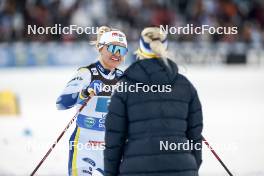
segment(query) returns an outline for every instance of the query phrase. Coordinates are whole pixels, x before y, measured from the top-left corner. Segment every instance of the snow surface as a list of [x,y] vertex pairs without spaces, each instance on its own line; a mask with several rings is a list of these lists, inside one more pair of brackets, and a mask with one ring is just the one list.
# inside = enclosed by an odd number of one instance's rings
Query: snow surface
[[[264,118],[264,85],[264,67],[258,67],[231,66],[197,67],[188,67],[182,68],[182,73],[186,75],[194,84],[198,90],[203,107],[204,117],[204,128],[203,135],[216,150],[222,159],[235,175],[244,176],[259,176],[264,175]],[[0,69],[0,90],[11,90],[17,94],[20,100],[21,114],[19,117],[0,117],[0,175],[29,175],[74,114],[75,109],[63,111],[56,110],[55,101],[67,82],[74,73],[75,68],[47,68],[20,68]],[[72,126],[37,172],[37,175],[67,175],[68,145],[68,139],[75,125]],[[200,171],[200,176],[222,176],[227,175],[222,167],[210,152],[204,144],[203,153],[203,162]]]

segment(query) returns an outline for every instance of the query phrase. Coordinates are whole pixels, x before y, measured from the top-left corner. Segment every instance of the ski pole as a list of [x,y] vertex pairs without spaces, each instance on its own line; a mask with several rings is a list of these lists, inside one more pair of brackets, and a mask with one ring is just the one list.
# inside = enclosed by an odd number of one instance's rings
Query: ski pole
[[215,151],[210,145],[207,140],[203,137],[202,138],[203,142],[205,143],[212,153],[220,163],[226,171],[227,172],[229,176],[233,176],[233,175],[224,163],[220,158]]
[[45,155],[42,159],[38,164],[30,175],[30,176],[34,176],[34,175],[42,164],[46,159],[55,147],[56,145],[60,140],[65,133],[73,123],[77,117],[78,115],[87,104],[88,102],[91,98],[91,96],[89,96],[84,102],[84,103],[79,109],[74,116],[67,125],[61,133],[56,140],[49,149]]

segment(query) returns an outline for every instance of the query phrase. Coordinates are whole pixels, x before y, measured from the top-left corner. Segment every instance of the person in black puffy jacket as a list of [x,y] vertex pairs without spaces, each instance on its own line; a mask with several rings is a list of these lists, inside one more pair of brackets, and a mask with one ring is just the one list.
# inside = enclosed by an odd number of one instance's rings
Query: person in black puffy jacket
[[[143,29],[141,35],[140,46],[136,53],[139,59],[128,68],[120,79],[119,84],[127,87],[128,91],[117,89],[112,96],[105,122],[106,131],[105,135],[104,168],[105,176],[197,176],[202,160],[201,152],[202,144],[202,134],[203,123],[202,110],[196,89],[186,77],[179,73],[177,65],[169,59],[163,59],[168,57],[166,34],[160,33],[159,28],[152,27]],[[135,89],[138,84],[138,90]]]

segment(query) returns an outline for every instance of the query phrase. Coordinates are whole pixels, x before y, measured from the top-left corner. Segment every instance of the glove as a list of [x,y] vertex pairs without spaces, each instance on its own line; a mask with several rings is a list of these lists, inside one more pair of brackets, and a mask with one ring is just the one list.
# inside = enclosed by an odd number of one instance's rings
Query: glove
[[100,80],[95,80],[91,82],[87,89],[87,91],[89,94],[94,93],[96,95],[100,93],[102,91],[103,87],[103,82]]
[[94,80],[94,82],[93,80],[87,88],[87,86],[83,88],[80,94],[80,98],[82,99],[85,99],[89,97],[91,94],[96,95],[98,95],[102,90],[103,86],[103,82],[100,80]]

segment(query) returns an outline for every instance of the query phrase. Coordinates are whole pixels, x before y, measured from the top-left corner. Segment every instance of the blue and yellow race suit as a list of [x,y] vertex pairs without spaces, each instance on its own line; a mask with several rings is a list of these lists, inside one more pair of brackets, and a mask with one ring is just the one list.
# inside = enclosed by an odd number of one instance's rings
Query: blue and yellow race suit
[[[107,106],[109,102],[112,91],[100,91],[97,95],[92,97],[87,104],[79,114],[77,118],[76,127],[69,141],[70,145],[68,168],[68,172],[70,176],[93,175],[103,175],[103,155],[104,143],[105,125],[104,127],[105,120],[105,116],[107,113]],[[122,74],[121,70],[117,69],[110,71],[104,68],[99,61],[86,67],[80,68],[77,73],[67,84],[61,95],[58,98],[56,103],[58,109],[62,110],[71,108],[75,105],[79,109],[83,102],[82,91],[88,87],[91,83],[98,80],[104,84],[112,86],[116,84],[118,79]]]

